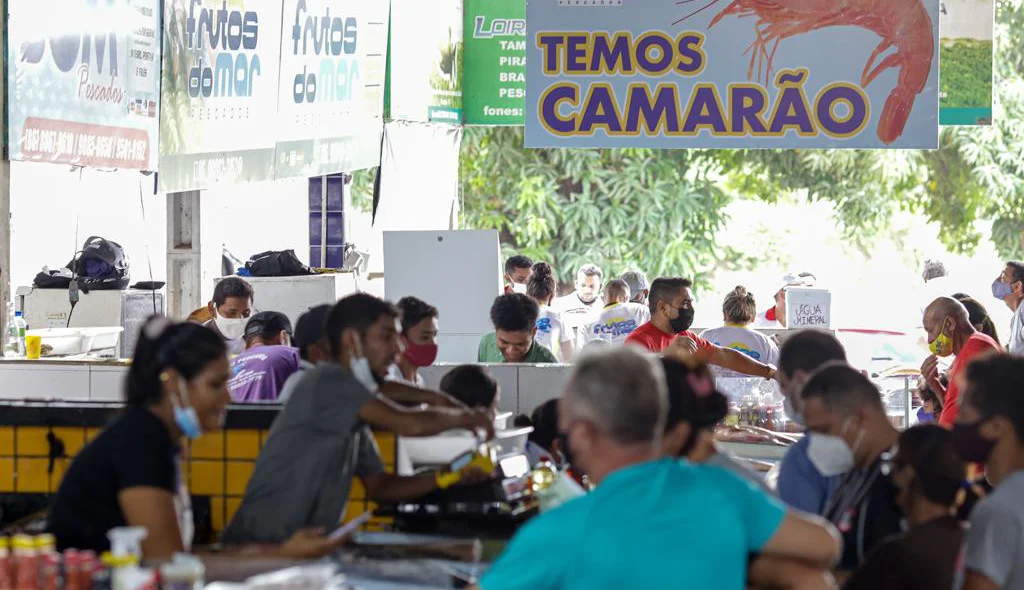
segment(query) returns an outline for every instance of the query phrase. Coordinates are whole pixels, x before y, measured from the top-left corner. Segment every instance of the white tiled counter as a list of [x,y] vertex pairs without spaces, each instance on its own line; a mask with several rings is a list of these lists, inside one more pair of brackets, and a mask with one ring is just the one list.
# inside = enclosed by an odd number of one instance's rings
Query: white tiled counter
[[128,370],[127,363],[120,361],[47,360],[0,359],[0,399],[9,400],[72,400],[121,401],[123,382]]

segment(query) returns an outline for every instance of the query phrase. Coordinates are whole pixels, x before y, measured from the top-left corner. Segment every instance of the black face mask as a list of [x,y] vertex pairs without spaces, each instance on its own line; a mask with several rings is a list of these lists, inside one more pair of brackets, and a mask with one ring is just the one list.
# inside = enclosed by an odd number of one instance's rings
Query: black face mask
[[679,315],[674,319],[670,319],[670,327],[673,333],[680,333],[689,329],[693,323],[695,310],[691,308],[677,308],[678,313]]

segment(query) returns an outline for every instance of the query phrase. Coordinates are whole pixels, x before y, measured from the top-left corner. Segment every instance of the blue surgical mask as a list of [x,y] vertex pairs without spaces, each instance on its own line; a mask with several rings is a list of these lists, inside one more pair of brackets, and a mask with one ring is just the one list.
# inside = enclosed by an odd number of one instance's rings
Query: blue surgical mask
[[1012,294],[1012,286],[998,279],[992,283],[992,294],[997,299],[1002,300]]
[[[191,405],[189,401],[187,383],[185,379],[179,377],[179,395],[181,398],[181,403],[172,396],[172,402],[174,406],[174,418],[177,425],[184,435],[190,440],[194,440],[200,437],[203,432],[195,410]],[[187,404],[187,407],[182,407],[182,403]]]

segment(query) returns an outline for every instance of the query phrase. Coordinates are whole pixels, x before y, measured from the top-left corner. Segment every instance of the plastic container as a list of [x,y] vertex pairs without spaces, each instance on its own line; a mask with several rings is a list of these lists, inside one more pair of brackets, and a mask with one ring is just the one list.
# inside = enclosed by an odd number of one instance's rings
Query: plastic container
[[13,590],[14,580],[14,573],[12,568],[13,564],[10,552],[10,541],[8,537],[0,537],[0,590]]
[[172,562],[161,566],[160,571],[161,590],[200,590],[204,589],[205,568],[201,560],[190,555],[189,554],[175,554]]
[[14,325],[17,330],[17,356],[20,358],[24,358],[26,354],[26,345],[25,341],[27,328],[27,325],[20,310],[15,312]]
[[15,535],[12,541],[15,576],[14,587],[18,590],[39,590],[39,564],[37,558],[34,539],[27,535]]
[[13,303],[8,303],[6,312],[5,321],[4,345],[3,352],[5,358],[16,358],[18,355],[18,349],[19,331],[15,321],[15,313]]

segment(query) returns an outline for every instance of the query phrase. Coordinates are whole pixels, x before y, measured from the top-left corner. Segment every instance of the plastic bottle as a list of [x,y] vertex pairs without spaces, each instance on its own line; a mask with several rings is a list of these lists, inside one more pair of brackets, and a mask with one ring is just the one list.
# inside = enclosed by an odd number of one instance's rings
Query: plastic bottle
[[10,554],[10,541],[8,537],[4,536],[0,538],[0,590],[13,590],[14,586],[14,576],[12,568],[13,563]]
[[63,552],[64,576],[64,581],[63,590],[84,590],[82,579],[82,558],[79,552],[73,549],[69,549]]
[[3,353],[5,358],[13,358],[17,356],[18,330],[15,319],[14,303],[8,303],[5,318],[4,346]]
[[26,339],[27,325],[20,310],[15,312],[14,325],[17,330],[17,339],[16,343],[17,349],[17,358],[24,358],[26,355]]
[[30,535],[16,535],[13,539],[15,574],[15,582],[14,586],[16,590],[39,590],[38,577],[39,569],[34,540]]

